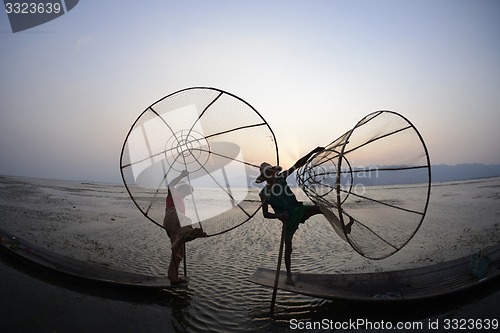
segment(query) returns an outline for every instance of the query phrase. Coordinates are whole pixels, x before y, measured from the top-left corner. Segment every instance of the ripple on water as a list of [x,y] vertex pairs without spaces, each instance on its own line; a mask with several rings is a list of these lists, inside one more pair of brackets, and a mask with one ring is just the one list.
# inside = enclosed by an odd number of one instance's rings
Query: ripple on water
[[[275,220],[265,220],[259,214],[237,229],[220,236],[196,240],[187,244],[187,264],[190,283],[188,289],[167,291],[168,304],[162,304],[178,331],[203,332],[211,331],[224,332],[240,332],[257,331],[264,332],[283,331],[291,318],[306,320],[321,315],[333,316],[332,311],[343,311],[342,307],[336,303],[281,291],[277,295],[275,318],[271,320],[269,313],[272,290],[249,282],[248,279],[258,267],[275,268],[278,256],[280,233],[280,223]],[[52,250],[77,258],[105,264],[111,267],[145,274],[166,275],[170,257],[170,244],[165,232],[141,216],[129,200],[125,200],[119,189],[107,192],[99,188],[99,196],[91,196],[92,186],[85,184],[84,203],[86,209],[79,212],[71,211],[73,205],[79,207],[79,193],[57,192],[60,198],[51,197],[47,204],[58,204],[50,216],[61,214],[59,219],[53,221],[36,215],[36,210],[25,210],[26,215],[14,216],[19,202],[4,207],[0,213],[2,227],[15,232],[23,232],[32,241],[45,245],[50,244]],[[439,256],[446,258],[451,248],[441,236],[446,235],[449,244],[481,244],[478,237],[487,237],[498,240],[500,230],[490,222],[499,215],[498,199],[472,199],[464,194],[471,185],[463,184],[451,187],[443,185],[433,191],[439,203],[431,203],[429,217],[413,241],[404,249],[389,259],[376,262],[362,258],[343,242],[323,218],[316,216],[300,227],[294,238],[294,251],[292,257],[292,268],[296,272],[335,273],[400,268],[404,265],[422,263],[426,258]],[[467,215],[460,211],[460,205],[453,205],[442,196],[451,190],[458,194],[454,200],[463,199],[464,207],[488,204],[489,209],[476,209],[473,214],[480,214],[467,233],[462,232],[468,225],[457,227],[452,215],[460,218]],[[458,255],[471,249],[459,247],[452,255]],[[92,199],[103,201],[92,207]],[[474,189],[480,194],[490,188]],[[110,213],[107,207],[114,206],[116,212]],[[42,200],[38,196],[25,201]],[[103,204],[108,198],[113,205]],[[462,241],[458,243],[451,236],[455,236]],[[72,205],[66,209],[67,202],[71,201]],[[50,206],[44,206],[44,210],[50,210]],[[14,222],[8,229],[9,220]]]

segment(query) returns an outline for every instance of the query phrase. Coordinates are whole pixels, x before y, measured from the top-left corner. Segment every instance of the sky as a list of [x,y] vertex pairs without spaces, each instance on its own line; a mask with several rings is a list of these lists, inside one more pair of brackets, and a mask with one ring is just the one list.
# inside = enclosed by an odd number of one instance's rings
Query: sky
[[171,1],[81,0],[76,7],[57,19],[25,31],[12,33],[6,12],[0,13],[0,175],[111,182],[120,183],[119,159],[123,142],[134,121],[144,109],[165,95],[193,86],[215,87],[239,96],[253,106],[268,122],[277,137],[281,163],[285,167],[315,147],[327,145],[352,127],[367,114],[379,110],[391,110],[403,114],[418,128],[428,147],[432,164],[450,164],[471,163],[500,164],[500,2],[493,0],[432,0],[410,1],[383,0],[319,1]]

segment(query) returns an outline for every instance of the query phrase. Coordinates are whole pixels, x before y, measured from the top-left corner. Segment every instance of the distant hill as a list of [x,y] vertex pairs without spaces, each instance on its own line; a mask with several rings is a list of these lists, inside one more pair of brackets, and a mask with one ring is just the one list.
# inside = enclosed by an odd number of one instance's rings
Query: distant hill
[[471,164],[460,164],[451,166],[442,164],[438,165],[433,165],[431,169],[433,182],[438,182],[458,180],[463,180],[481,178],[486,178],[500,176],[500,165],[492,165],[473,163]]
[[[444,164],[436,165],[432,165],[431,170],[432,182],[440,182],[485,178],[500,176],[500,165],[490,165],[484,164],[473,163],[469,164],[446,165]],[[419,182],[422,178],[422,172],[427,172],[423,169],[418,169],[413,172],[404,171],[399,174],[396,172],[391,172],[387,173],[379,172],[375,178],[369,178],[359,179],[354,183],[358,182],[368,186],[379,184],[377,185],[404,184],[409,184]],[[297,186],[294,174],[287,179],[290,186]],[[251,187],[257,175],[253,175],[246,180]]]

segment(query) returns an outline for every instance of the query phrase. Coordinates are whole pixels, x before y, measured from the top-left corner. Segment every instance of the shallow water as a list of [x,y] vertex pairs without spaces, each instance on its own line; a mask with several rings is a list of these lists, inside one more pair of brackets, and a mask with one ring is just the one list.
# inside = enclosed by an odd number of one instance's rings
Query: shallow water
[[[165,301],[158,304],[176,331],[200,332],[213,331],[223,332],[274,331],[286,330],[291,319],[310,320],[316,318],[344,319],[363,315],[368,317],[365,306],[353,306],[348,303],[322,300],[278,291],[275,319],[268,317],[272,290],[247,282],[257,267],[275,268],[279,248],[280,226],[276,220],[265,220],[259,214],[243,225],[223,235],[195,240],[187,245],[187,270],[191,280],[188,289],[165,292]],[[0,178],[0,227],[54,251],[79,259],[97,263],[120,269],[154,275],[166,275],[169,259],[169,242],[164,231],[144,218],[130,200],[123,186],[115,185],[7,178]],[[398,269],[421,266],[452,259],[478,251],[482,248],[497,243],[500,238],[500,178],[434,184],[427,216],[419,231],[406,247],[387,259],[376,261],[363,258],[338,236],[325,219],[317,215],[300,227],[295,236],[292,266],[295,271],[325,273],[362,272]],[[408,317],[415,320],[438,314],[420,310]],[[373,313],[373,318],[383,314]]]

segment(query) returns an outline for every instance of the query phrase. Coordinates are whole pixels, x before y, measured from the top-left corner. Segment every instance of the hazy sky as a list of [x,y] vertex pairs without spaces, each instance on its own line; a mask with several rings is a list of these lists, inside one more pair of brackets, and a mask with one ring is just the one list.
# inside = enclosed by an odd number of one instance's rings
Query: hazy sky
[[0,104],[0,174],[69,179],[120,182],[119,157],[123,141],[133,122],[146,107],[165,95],[190,86],[212,86],[235,94],[253,105],[270,124],[277,138],[284,167],[317,145],[326,145],[351,128],[368,113],[382,109],[394,110],[408,117],[419,130],[427,143],[433,164],[482,163],[500,163],[500,2],[495,0],[347,1],[123,1],[82,0],[74,9],[56,20],[23,32],[12,34],[6,13],[0,13]]

